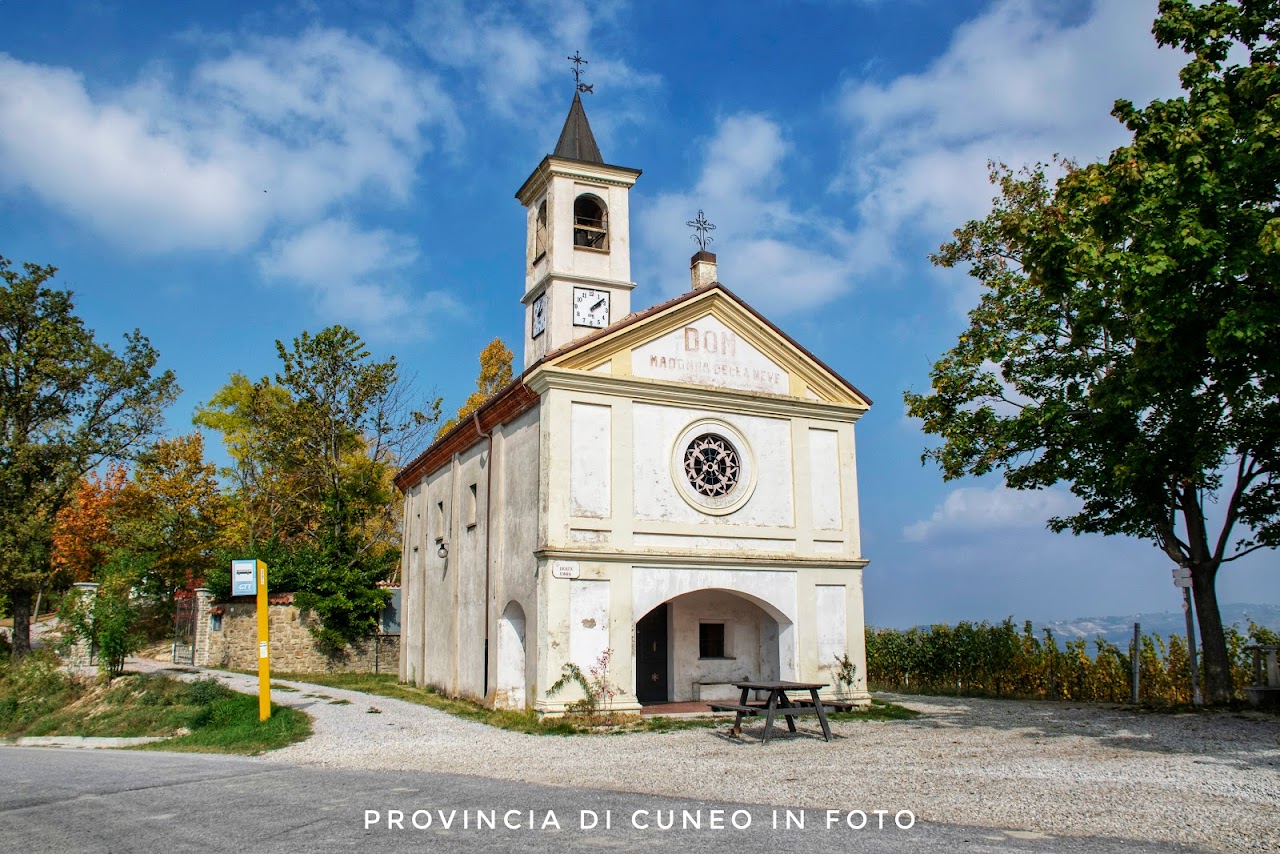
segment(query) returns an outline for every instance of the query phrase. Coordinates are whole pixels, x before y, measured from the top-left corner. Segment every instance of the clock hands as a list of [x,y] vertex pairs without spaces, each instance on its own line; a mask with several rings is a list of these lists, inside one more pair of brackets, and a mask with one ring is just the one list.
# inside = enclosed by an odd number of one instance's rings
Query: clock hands
[[594,312],[605,304],[605,300],[606,299],[602,298],[592,306],[590,310],[592,312]]

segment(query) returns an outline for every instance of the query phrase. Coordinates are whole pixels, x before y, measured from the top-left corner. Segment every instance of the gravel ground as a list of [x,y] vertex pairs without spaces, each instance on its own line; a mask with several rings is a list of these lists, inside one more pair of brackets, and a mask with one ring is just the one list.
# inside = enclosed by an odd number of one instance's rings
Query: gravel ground
[[[491,728],[410,703],[343,690],[278,681],[301,689],[295,693],[274,690],[272,700],[307,711],[315,719],[315,735],[307,742],[267,754],[265,761],[320,767],[428,771],[705,799],[809,808],[910,810],[921,820],[1053,836],[1088,836],[1189,844],[1226,852],[1280,850],[1280,719],[1253,714],[1155,714],[1079,704],[879,695],[924,713],[914,721],[833,723],[834,743],[824,743],[813,719],[800,719],[800,734],[760,743],[761,724],[747,725],[742,739],[714,730],[579,737],[530,736]],[[234,688],[256,694],[256,678],[209,671]]]

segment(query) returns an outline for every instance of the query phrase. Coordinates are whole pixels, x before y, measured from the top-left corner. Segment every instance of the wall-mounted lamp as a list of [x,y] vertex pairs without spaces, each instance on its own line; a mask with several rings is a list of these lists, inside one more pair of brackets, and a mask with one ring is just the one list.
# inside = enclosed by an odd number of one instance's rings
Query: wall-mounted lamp
[[437,552],[438,556],[442,559],[446,559],[448,556],[448,551],[447,544],[441,541]]

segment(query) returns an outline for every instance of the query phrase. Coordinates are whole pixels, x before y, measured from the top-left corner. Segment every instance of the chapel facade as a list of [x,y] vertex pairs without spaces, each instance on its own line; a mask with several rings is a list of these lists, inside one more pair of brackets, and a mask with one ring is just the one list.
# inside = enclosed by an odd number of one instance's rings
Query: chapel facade
[[406,466],[395,479],[404,496],[400,678],[493,705],[560,714],[578,695],[546,692],[570,662],[586,673],[607,659],[607,679],[620,691],[611,708],[625,712],[650,703],[737,698],[734,681],[779,679],[833,683],[842,656],[857,666],[853,700],[866,704],[863,593],[854,427],[870,400],[716,280],[716,256],[703,250],[692,257],[690,291],[641,311],[632,312],[628,194],[641,172],[604,162],[577,94],[553,153],[542,160],[515,195],[527,211],[523,371],[517,379]]

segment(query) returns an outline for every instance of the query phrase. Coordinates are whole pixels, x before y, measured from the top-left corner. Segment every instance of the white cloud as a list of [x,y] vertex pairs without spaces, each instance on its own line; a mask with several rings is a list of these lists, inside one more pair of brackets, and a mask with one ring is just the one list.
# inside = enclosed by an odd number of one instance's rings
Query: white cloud
[[1031,491],[1019,491],[1000,486],[989,487],[966,487],[953,490],[942,503],[936,507],[929,518],[912,523],[903,529],[903,538],[912,543],[948,536],[987,533],[1017,529],[1043,529],[1049,517],[1071,514],[1078,511],[1080,501],[1064,490],[1051,488]]
[[313,225],[289,237],[275,241],[258,258],[259,268],[265,278],[286,282],[302,287],[314,296],[317,314],[359,329],[365,334],[384,339],[420,338],[429,335],[433,324],[439,324],[442,315],[456,314],[458,308],[453,298],[437,291],[413,296],[403,282],[403,274],[418,258],[417,244],[412,238],[385,230],[363,230],[346,219],[329,219]]
[[902,252],[902,237],[923,238],[931,249],[966,220],[984,216],[995,190],[987,183],[988,159],[1015,165],[1046,160],[1056,153],[1088,160],[1103,157],[1127,138],[1125,129],[1109,115],[1114,99],[1126,98],[1140,104],[1177,93],[1177,71],[1186,58],[1172,49],[1158,50],[1150,33],[1156,3],[1094,3],[1086,19],[1064,24],[1053,5],[1004,0],[957,30],[946,52],[920,73],[905,75],[884,83],[849,81],[845,86],[838,106],[853,135],[848,166],[840,184],[858,194],[857,256],[864,271],[898,264],[903,257],[922,258],[921,251]]
[[258,38],[217,59],[197,64],[185,90],[154,71],[125,90],[91,95],[82,78],[70,69],[25,63],[0,53],[0,186],[24,189],[122,245],[145,251],[248,248],[275,222],[302,223],[324,215],[331,205],[373,189],[400,200],[408,197],[419,158],[430,147],[429,130],[450,134],[457,124],[452,105],[432,78],[409,70],[370,44],[339,30],[313,29],[294,39]]
[[850,273],[846,237],[829,215],[816,210],[797,210],[783,194],[784,162],[791,148],[777,123],[760,114],[740,113],[720,119],[713,137],[704,146],[701,174],[691,193],[664,194],[638,212],[637,229],[651,275],[669,295],[689,289],[688,258],[696,248],[685,225],[701,208],[716,226],[710,250],[726,249],[718,258],[720,280],[766,313],[784,313],[826,301],[847,287]]
[[536,127],[545,119],[543,89],[556,82],[561,100],[572,91],[573,80],[566,55],[578,49],[587,60],[586,81],[614,90],[624,91],[656,87],[659,76],[639,71],[620,59],[608,57],[597,45],[599,24],[610,22],[618,3],[586,3],[581,0],[543,0],[526,4],[479,3],[460,0],[419,0],[407,27],[413,39],[434,62],[461,71],[473,84],[486,105],[509,122]]

